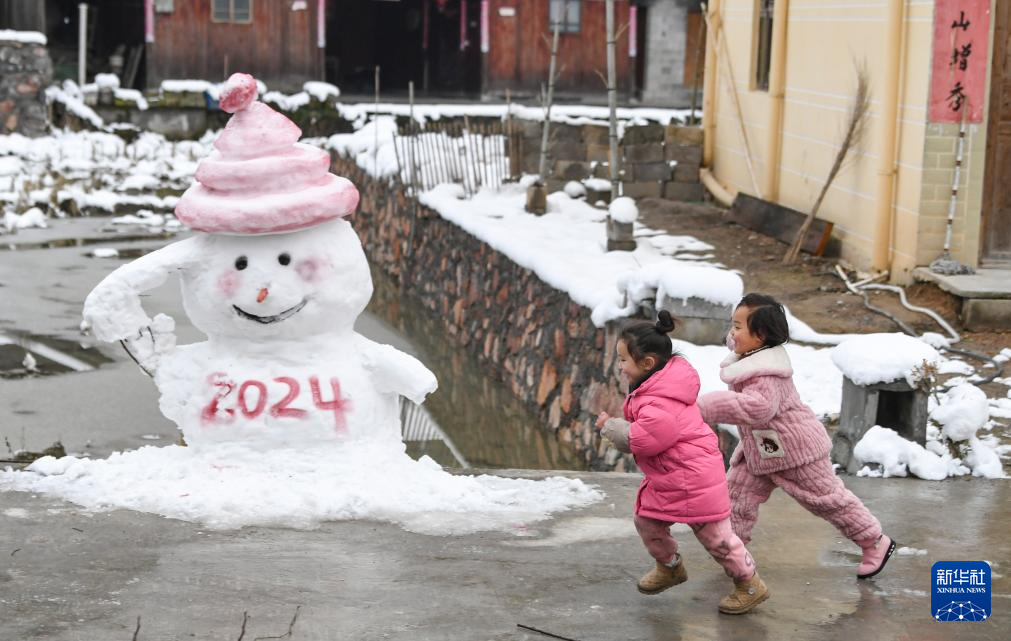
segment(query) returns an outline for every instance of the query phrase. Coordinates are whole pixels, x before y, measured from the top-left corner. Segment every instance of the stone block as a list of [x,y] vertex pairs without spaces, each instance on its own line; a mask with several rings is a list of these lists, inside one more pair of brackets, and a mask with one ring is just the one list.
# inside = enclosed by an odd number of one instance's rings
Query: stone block
[[[716,304],[699,298],[691,297],[686,300],[665,298],[659,305],[659,309],[665,309],[680,321],[674,337],[696,344],[705,345],[723,345],[733,311],[732,306]],[[655,314],[654,310],[649,310],[651,318]]]
[[646,125],[631,126],[626,128],[621,142],[625,145],[637,145],[654,144],[663,143],[665,136],[664,126],[659,124],[648,124]]
[[655,142],[650,144],[637,144],[624,146],[624,157],[627,163],[641,163],[660,162],[664,160],[664,146]]
[[557,160],[555,163],[553,175],[558,178],[566,180],[582,180],[590,176],[591,171],[589,163],[581,161]]
[[623,183],[623,195],[636,199],[649,197],[658,198],[663,196],[663,187],[664,183],[657,181],[651,182],[631,182]]
[[582,129],[582,141],[588,145],[598,145],[609,146],[609,129],[607,126],[593,125],[584,125]]
[[670,200],[686,202],[700,202],[704,199],[705,193],[704,187],[698,182],[669,182],[664,184],[663,193],[664,198]]
[[701,147],[703,140],[703,130],[697,126],[685,126],[670,124],[665,129],[665,145],[692,146],[696,146]]
[[581,126],[574,125],[563,123],[558,123],[552,122],[550,129],[550,135],[552,140],[556,143],[583,143],[583,132]]
[[607,251],[634,251],[637,245],[634,236],[634,223],[623,223],[615,221],[609,217],[607,220]]
[[875,425],[893,429],[902,437],[925,446],[928,411],[928,392],[922,389],[910,387],[905,381],[883,384],[860,386],[844,376],[841,410],[838,429],[833,437],[832,460],[845,468],[850,473],[857,473],[862,464],[853,457],[853,449],[866,432]]
[[606,141],[602,144],[591,143],[586,145],[586,159],[589,161],[608,162],[610,157],[610,149]]
[[549,155],[556,160],[565,160],[582,161],[586,159],[587,155],[587,149],[585,144],[579,142],[563,141],[554,141],[549,148]]
[[701,147],[691,146],[665,145],[663,151],[664,159],[669,161],[671,160],[676,161],[680,164],[695,165],[700,166],[702,162],[702,151]]
[[698,183],[700,179],[700,166],[694,164],[678,163],[673,171],[673,179],[675,182],[688,183]]
[[626,179],[637,181],[667,181],[671,180],[672,174],[672,170],[669,164],[665,162],[659,162],[655,163],[637,163],[626,166]]

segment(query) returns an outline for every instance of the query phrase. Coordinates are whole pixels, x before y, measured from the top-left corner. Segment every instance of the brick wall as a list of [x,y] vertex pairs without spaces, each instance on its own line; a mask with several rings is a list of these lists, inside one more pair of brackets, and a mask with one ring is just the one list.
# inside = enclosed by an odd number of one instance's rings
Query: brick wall
[[[928,124],[925,136],[920,204],[917,231],[918,235],[916,264],[927,265],[942,252],[954,174],[959,128],[959,124]],[[953,227],[952,254],[955,259],[970,265],[976,265],[978,261],[986,139],[984,126],[967,126],[959,188]]]

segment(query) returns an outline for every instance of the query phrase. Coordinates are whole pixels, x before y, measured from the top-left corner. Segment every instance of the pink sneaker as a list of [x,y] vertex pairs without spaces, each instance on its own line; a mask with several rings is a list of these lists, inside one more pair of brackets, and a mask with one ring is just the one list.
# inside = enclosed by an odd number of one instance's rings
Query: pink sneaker
[[863,555],[858,570],[858,579],[868,579],[880,573],[896,549],[896,543],[889,537],[883,534],[875,540],[857,542],[863,550]]

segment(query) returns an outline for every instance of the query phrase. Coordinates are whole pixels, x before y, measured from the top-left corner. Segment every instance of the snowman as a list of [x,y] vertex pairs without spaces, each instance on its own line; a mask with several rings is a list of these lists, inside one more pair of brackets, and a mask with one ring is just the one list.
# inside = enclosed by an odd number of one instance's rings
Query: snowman
[[[400,444],[399,396],[419,403],[438,386],[434,374],[415,358],[355,333],[354,324],[374,292],[369,269],[359,238],[345,218],[355,210],[360,196],[349,180],[329,173],[330,158],[325,151],[297,142],[302,131],[290,120],[258,100],[256,80],[247,74],[234,74],[226,83],[220,98],[221,109],[234,114],[214,144],[215,149],[198,167],[194,184],[183,194],[176,208],[176,216],[195,234],[116,269],[88,295],[84,308],[85,323],[101,341],[121,341],[142,368],[152,374],[159,390],[161,411],[179,426],[188,445],[196,449],[228,442],[266,451],[281,448],[300,449],[350,441]],[[161,313],[150,319],[141,306],[141,293],[161,285],[173,272],[180,276],[184,310],[195,326],[207,335],[207,341],[177,347],[172,319]]]

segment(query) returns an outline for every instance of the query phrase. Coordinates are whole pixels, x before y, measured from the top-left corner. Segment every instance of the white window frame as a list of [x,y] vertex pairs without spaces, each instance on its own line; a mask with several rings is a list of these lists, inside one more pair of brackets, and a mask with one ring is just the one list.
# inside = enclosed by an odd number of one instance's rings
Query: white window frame
[[[559,30],[559,34],[577,34],[581,32],[582,22],[582,0],[549,0],[548,5],[548,28],[549,32],[553,32],[555,26],[553,18],[560,11],[563,15]],[[572,14],[574,7],[575,15],[574,21]]]
[[241,20],[235,18],[235,4],[236,0],[221,0],[227,3],[228,7],[228,17],[224,19],[217,17],[215,6],[219,0],[211,0],[211,5],[210,9],[211,21],[216,23],[227,24],[231,23],[236,24],[251,24],[253,20],[254,10],[253,5],[255,0],[248,0],[249,11],[247,19]]

